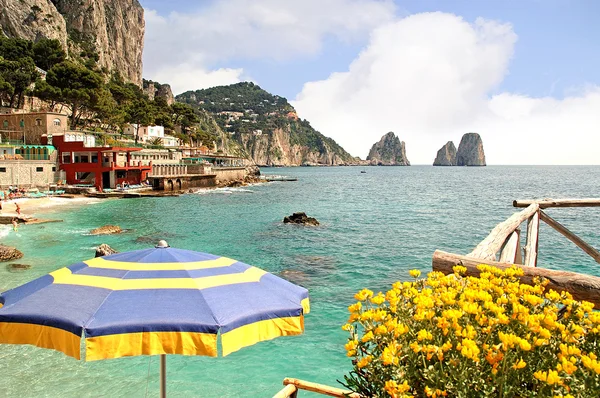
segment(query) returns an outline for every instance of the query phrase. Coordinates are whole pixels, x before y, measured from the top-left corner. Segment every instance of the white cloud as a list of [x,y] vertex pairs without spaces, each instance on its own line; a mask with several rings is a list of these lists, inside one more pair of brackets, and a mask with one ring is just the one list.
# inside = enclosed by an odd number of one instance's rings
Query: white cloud
[[326,80],[307,83],[293,104],[303,118],[310,120],[314,127],[333,138],[353,155],[366,156],[371,145],[389,131],[393,131],[407,143],[407,155],[413,164],[431,164],[438,149],[450,139],[458,145],[463,132],[478,131],[483,138],[488,164],[599,164],[597,149],[600,139],[597,129],[600,124],[600,87],[593,86],[561,100],[550,98],[533,98],[507,93],[490,96],[508,72],[508,67],[517,38],[510,25],[481,19],[471,24],[454,15],[439,13],[416,14],[374,29],[368,45],[352,63],[346,72],[334,73]]
[[188,90],[204,88],[237,83],[241,81],[251,81],[251,79],[243,76],[243,69],[238,69],[222,68],[214,70],[207,70],[200,66],[194,66],[188,63],[172,66],[168,65],[158,70],[152,75],[151,79],[162,83],[166,83],[170,84],[174,94],[177,95]]
[[[200,70],[205,71],[222,62],[243,59],[270,59],[278,61],[294,59],[298,57],[313,56],[319,53],[326,38],[333,37],[342,42],[350,42],[364,38],[375,27],[394,18],[395,6],[392,0],[308,0],[296,1],[264,0],[224,0],[213,2],[193,13],[185,14],[174,12],[164,17],[152,10],[145,10],[146,28],[145,49],[144,53],[145,77],[160,81],[158,75],[166,82],[173,81],[170,75],[179,64],[187,64],[187,71]],[[195,78],[190,72],[185,89],[206,88],[211,79]]]

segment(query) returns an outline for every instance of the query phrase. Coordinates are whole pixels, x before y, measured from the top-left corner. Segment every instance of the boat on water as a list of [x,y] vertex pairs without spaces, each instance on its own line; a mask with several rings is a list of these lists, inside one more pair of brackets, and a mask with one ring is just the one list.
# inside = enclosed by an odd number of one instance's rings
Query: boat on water
[[365,170],[361,170],[360,173],[366,173],[366,171]]

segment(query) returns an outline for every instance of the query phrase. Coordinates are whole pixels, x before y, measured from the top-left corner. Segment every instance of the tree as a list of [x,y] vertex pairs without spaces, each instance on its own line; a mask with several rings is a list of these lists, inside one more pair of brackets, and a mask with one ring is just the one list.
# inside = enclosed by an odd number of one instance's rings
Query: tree
[[0,36],[0,56],[7,60],[16,61],[25,58],[29,58],[33,59],[34,54],[32,48],[32,42],[27,40],[16,38],[9,38]]
[[39,76],[35,70],[35,66],[32,59],[27,57],[16,60],[8,60],[0,56],[0,103],[5,106],[16,108],[22,104],[23,96],[30,86]]
[[139,134],[139,130],[140,126],[144,125],[148,125],[154,122],[153,108],[147,99],[139,99],[132,102],[127,109],[126,114],[125,121],[132,124],[136,124],[135,135],[135,143],[138,144]]
[[55,39],[42,39],[33,45],[33,58],[35,65],[44,70],[47,71],[55,65],[60,63],[66,60],[66,54],[62,47],[61,43]]
[[39,84],[35,91],[36,95],[65,104],[71,111],[70,129],[75,129],[83,116],[89,116],[98,110],[106,99],[107,92],[103,89],[103,80],[101,75],[83,66],[70,61],[65,61],[55,65],[48,71],[46,79],[47,85]]

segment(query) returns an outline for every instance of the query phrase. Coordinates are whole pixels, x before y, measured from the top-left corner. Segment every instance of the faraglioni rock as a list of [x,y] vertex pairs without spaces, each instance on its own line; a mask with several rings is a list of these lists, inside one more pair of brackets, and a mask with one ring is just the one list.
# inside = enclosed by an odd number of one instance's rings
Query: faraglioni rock
[[315,218],[306,216],[306,213],[302,212],[296,212],[298,213],[294,213],[290,216],[287,216],[283,218],[283,223],[292,223],[297,224],[317,226],[320,225],[319,221]]
[[118,234],[124,231],[118,226],[112,225],[106,225],[95,229],[90,232],[91,235],[99,235]]
[[486,166],[486,162],[482,140],[479,134],[475,133],[464,134],[459,145],[456,157],[456,166]]
[[457,152],[455,145],[452,141],[448,141],[439,151],[438,149],[437,155],[434,161],[433,166],[456,166],[457,162],[456,158]]
[[374,165],[395,166],[410,166],[409,160],[407,159],[405,142],[401,141],[393,132],[389,132],[381,138],[381,140],[373,145],[367,158],[370,164]]

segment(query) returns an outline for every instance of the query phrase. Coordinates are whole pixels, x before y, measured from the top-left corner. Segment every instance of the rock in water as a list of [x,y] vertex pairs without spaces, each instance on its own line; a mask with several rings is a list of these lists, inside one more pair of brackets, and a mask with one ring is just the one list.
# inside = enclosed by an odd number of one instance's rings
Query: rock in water
[[464,134],[459,145],[456,157],[456,166],[486,166],[486,162],[485,157],[482,140],[479,134],[475,133]]
[[27,270],[31,268],[31,265],[25,264],[15,263],[11,263],[6,265],[8,271],[11,272],[19,272]]
[[117,251],[112,248],[107,244],[101,244],[96,250],[95,257],[101,257],[109,255],[118,253]]
[[399,139],[393,132],[389,132],[381,138],[381,140],[373,145],[366,160],[374,165],[397,166],[410,166],[410,163],[406,155],[406,151],[405,142],[399,140]]
[[95,235],[99,235],[118,234],[124,231],[118,226],[112,225],[106,225],[95,229],[90,232],[90,234]]
[[321,224],[319,222],[316,218],[310,217],[309,217],[303,212],[296,212],[298,213],[294,213],[290,216],[287,216],[283,218],[283,223],[293,223],[297,224],[317,226]]
[[455,146],[452,141],[448,141],[437,153],[436,159],[434,161],[433,166],[456,166],[456,159],[457,151]]
[[3,245],[0,245],[0,262],[3,262],[21,258],[23,257],[23,253],[16,249],[16,248]]

